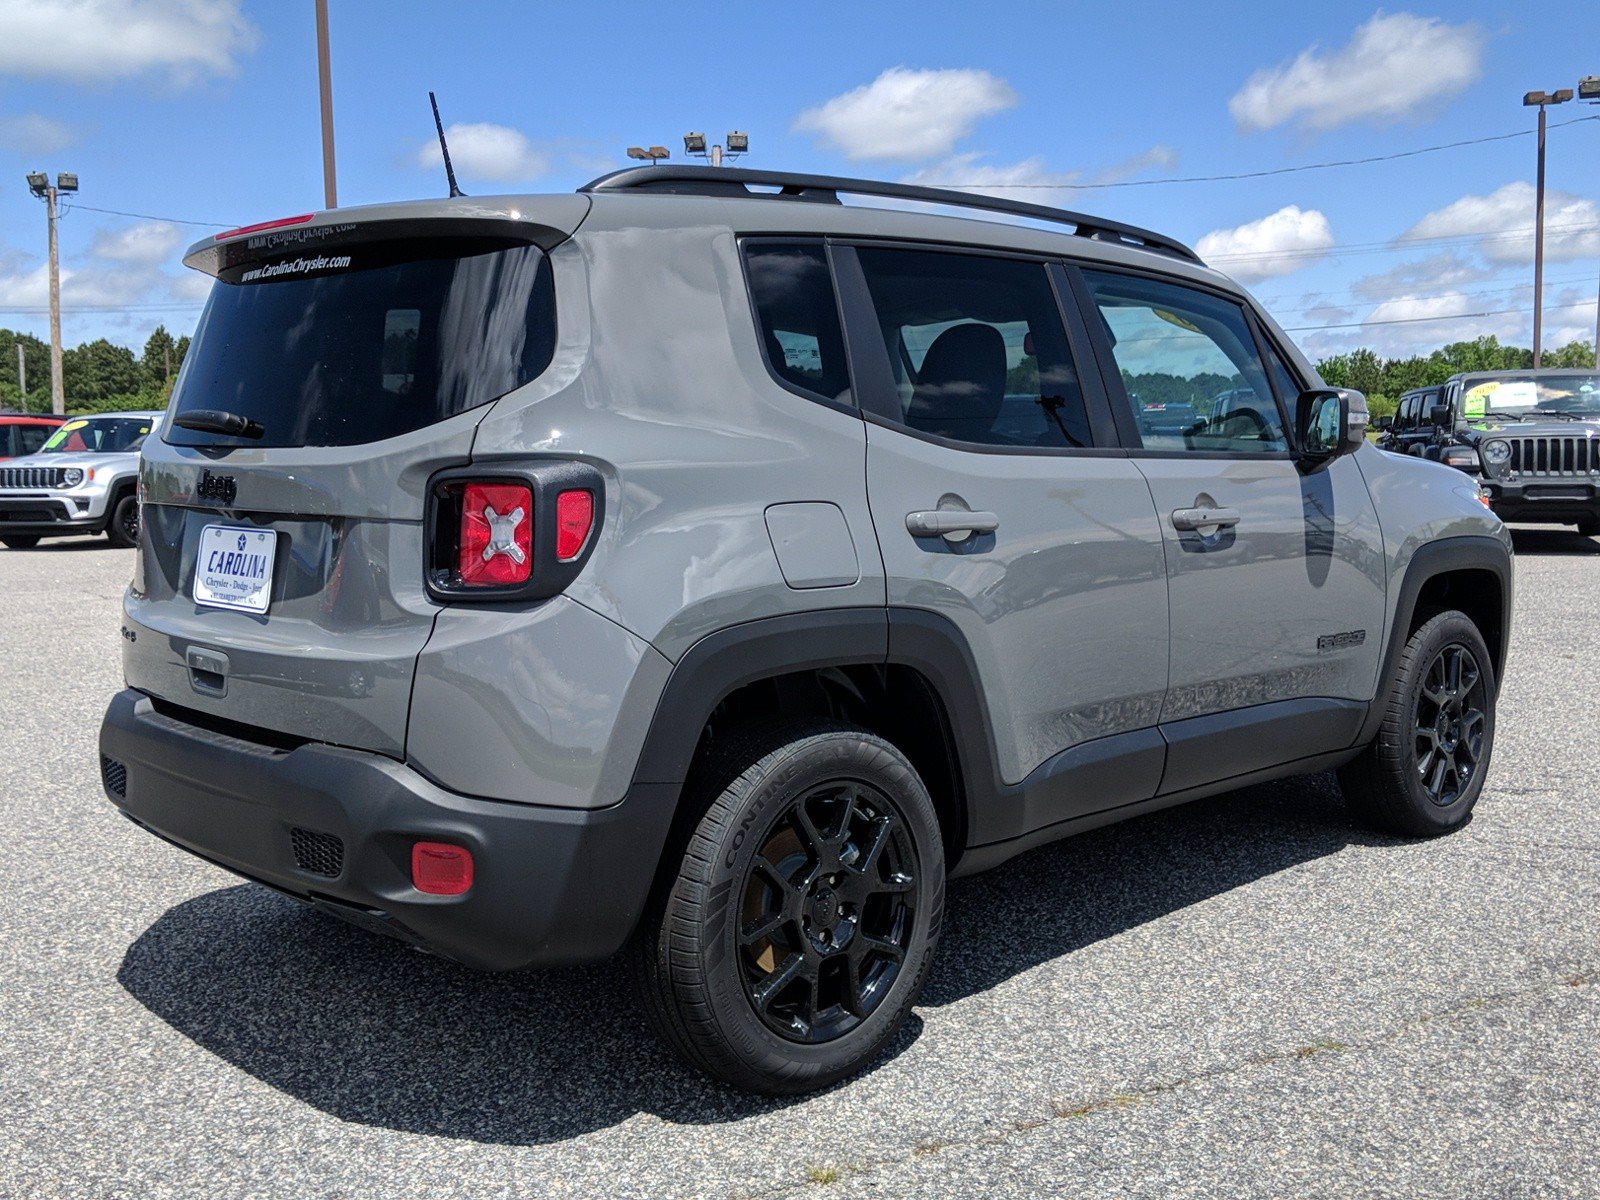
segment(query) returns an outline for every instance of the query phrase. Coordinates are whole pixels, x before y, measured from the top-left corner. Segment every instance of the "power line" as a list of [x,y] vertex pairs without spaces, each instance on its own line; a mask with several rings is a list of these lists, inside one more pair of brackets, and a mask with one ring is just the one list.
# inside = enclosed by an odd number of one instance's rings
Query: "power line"
[[[1378,321],[1361,321],[1313,326],[1284,327],[1284,332],[1297,332],[1320,331],[1350,328],[1363,328],[1393,325],[1458,320],[1467,320],[1500,315],[1526,314],[1526,307],[1448,314],[1427,317],[1397,318]],[[1588,300],[1565,305],[1549,306],[1547,312],[1589,307]]]
[[218,228],[229,228],[228,224],[186,219],[102,208],[75,203],[68,207],[67,211],[80,210],[174,224]]
[[[970,183],[930,183],[926,185],[953,189],[1036,190],[1098,190],[1186,183],[1237,181],[1391,161],[1455,149],[1533,136],[1536,130],[1528,129],[1502,134],[1458,141],[1387,154],[1247,172],[1184,177],[1167,177],[1151,179],[1079,183],[1004,183],[995,181]],[[1549,130],[1591,121],[1600,121],[1600,116],[1591,115],[1549,124]]]

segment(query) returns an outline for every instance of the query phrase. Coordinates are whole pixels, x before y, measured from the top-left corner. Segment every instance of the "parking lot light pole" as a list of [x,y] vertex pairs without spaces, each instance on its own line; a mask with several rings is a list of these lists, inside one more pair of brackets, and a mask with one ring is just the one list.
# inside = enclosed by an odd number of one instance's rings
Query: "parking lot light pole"
[[15,343],[18,363],[19,391],[20,395],[19,402],[20,411],[27,413],[28,407],[26,388],[26,372],[25,349],[24,343],[19,340]]
[[53,185],[43,171],[32,171],[26,177],[32,195],[45,201],[48,227],[48,262],[51,351],[51,405],[53,413],[64,414],[64,390],[62,370],[62,350],[60,324],[60,295],[58,233],[58,194],[78,191],[78,177],[75,173],[59,172]]
[[329,42],[327,0],[316,0],[315,5],[323,168],[325,197],[325,208],[332,209],[337,207],[337,198],[331,87],[331,66]]
[[1533,350],[1533,368],[1538,369],[1541,364],[1542,338],[1542,287],[1545,197],[1545,163],[1547,107],[1569,101],[1573,98],[1573,89],[1561,89],[1551,93],[1532,91],[1525,94],[1522,104],[1538,108],[1534,277]]

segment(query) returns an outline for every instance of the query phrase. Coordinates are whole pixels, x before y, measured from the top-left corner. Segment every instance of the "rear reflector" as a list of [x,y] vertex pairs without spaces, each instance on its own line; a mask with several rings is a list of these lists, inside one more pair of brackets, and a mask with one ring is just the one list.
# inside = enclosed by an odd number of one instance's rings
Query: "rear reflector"
[[568,562],[576,559],[582,550],[592,528],[594,507],[594,498],[592,493],[586,490],[568,490],[560,493],[557,500],[557,523],[556,556],[559,562]]
[[435,895],[461,895],[468,891],[473,884],[474,864],[470,851],[463,847],[438,842],[416,842],[412,850],[411,870],[413,886],[423,893]]
[[532,543],[533,499],[531,489],[525,485],[467,483],[463,491],[458,544],[458,571],[462,583],[468,586],[503,586],[524,583],[530,578],[533,566]]
[[254,224],[226,231],[215,235],[215,241],[221,241],[235,237],[267,230],[306,223],[315,217],[313,212]]

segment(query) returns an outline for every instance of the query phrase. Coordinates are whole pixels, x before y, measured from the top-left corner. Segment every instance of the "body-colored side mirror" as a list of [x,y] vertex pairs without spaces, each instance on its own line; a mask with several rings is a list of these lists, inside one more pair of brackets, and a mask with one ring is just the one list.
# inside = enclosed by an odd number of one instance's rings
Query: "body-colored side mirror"
[[1376,428],[1382,431],[1389,431],[1393,426],[1393,417],[1389,415],[1384,415],[1377,418],[1374,424]]
[[1301,393],[1297,399],[1295,417],[1296,442],[1301,469],[1308,472],[1317,469],[1336,458],[1353,452],[1364,443],[1369,417],[1365,398],[1361,393],[1347,389],[1313,389]]
[[1429,411],[1430,422],[1438,429],[1448,429],[1454,427],[1454,420],[1449,406],[1435,405]]

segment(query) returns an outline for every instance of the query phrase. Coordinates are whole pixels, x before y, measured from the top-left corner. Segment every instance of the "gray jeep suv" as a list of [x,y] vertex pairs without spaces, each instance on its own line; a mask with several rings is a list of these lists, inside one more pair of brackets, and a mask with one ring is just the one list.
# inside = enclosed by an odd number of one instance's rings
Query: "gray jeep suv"
[[[900,185],[730,169],[658,167],[609,175],[570,195],[459,199],[339,210],[228,232],[195,245],[186,262],[217,278],[164,426],[143,452],[144,523],[123,619],[126,689],[111,700],[99,742],[105,792],[132,820],[173,844],[334,915],[481,969],[574,964],[628,949],[651,1025],[691,1063],[723,1081],[772,1094],[819,1088],[872,1062],[917,999],[938,939],[946,882],[1062,836],[1258,781],[1335,768],[1358,815],[1398,834],[1439,835],[1466,822],[1485,782],[1513,595],[1510,539],[1461,472],[1369,447],[1363,398],[1326,388],[1278,327],[1235,284],[1162,235],[1062,210]],[[1149,404],[1186,413],[1182,423],[1144,421]]]

